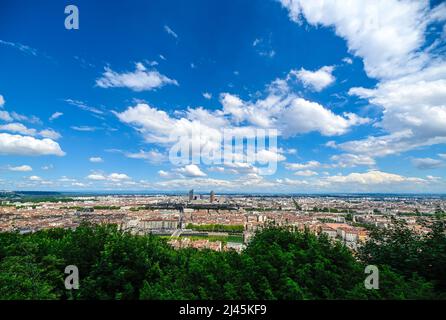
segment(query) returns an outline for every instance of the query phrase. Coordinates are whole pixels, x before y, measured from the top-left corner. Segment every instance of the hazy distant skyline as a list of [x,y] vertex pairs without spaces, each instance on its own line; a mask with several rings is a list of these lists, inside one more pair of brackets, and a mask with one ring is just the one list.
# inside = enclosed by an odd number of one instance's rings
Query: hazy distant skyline
[[[65,3],[6,0],[0,6],[0,190],[186,190],[228,192],[379,192],[402,193],[424,192],[445,193],[446,186],[446,4],[438,1],[357,0],[346,6],[344,1],[265,0],[212,2],[208,1],[129,1],[125,3],[98,1],[76,1],[80,18],[80,30],[65,30]],[[244,132],[250,129],[275,129],[278,133],[278,147],[261,157],[278,159],[277,172],[273,175],[261,176],[258,164],[174,165],[168,159],[169,149],[177,142],[171,139],[172,132],[181,135],[197,128],[199,122],[204,129],[203,145],[214,145],[217,131],[226,128]]]

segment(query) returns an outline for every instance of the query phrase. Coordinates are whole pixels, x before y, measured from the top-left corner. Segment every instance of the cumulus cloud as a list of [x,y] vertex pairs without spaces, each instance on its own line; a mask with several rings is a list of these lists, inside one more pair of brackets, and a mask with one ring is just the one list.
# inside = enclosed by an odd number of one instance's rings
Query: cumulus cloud
[[41,124],[41,120],[37,117],[33,115],[31,116],[27,116],[13,111],[13,112],[10,113],[10,115],[14,120],[24,122],[28,122],[34,124]]
[[136,71],[120,73],[113,71],[110,67],[105,67],[105,71],[100,78],[96,80],[96,85],[103,88],[119,87],[124,88],[128,88],[134,91],[148,91],[157,89],[166,85],[178,85],[177,81],[159,73],[158,71],[154,70],[148,71],[141,61],[136,64]]
[[420,69],[426,63],[427,57],[418,50],[424,42],[424,35],[429,22],[429,1],[421,1],[375,0],[351,1],[347,5],[342,1],[333,0],[329,1],[319,0],[310,1],[300,0],[281,0],[282,5],[287,8],[291,19],[299,23],[305,21],[309,24],[315,26],[333,27],[336,34],[346,40],[350,53],[363,58],[366,72],[370,77],[385,78],[394,78]]
[[335,162],[335,166],[343,168],[349,167],[364,166],[375,166],[376,162],[375,161],[372,157],[364,155],[348,154],[341,154],[339,155],[335,155],[330,158],[331,160]]
[[20,166],[9,166],[8,169],[9,171],[22,172],[27,172],[32,171],[32,167],[28,165],[22,165]]
[[108,175],[105,175],[101,173],[92,173],[86,177],[87,179],[95,181],[102,181],[119,182],[131,180],[131,179],[128,175],[121,173],[112,173]]
[[323,165],[319,162],[314,160],[303,163],[287,163],[285,164],[285,168],[289,170],[298,170],[311,169],[315,169],[320,167]]
[[102,181],[108,179],[102,174],[98,173],[95,173],[88,175],[86,178],[90,180],[98,181]]
[[347,7],[342,1],[323,1],[281,0],[282,5],[288,9],[291,19],[301,24],[305,21],[312,26],[332,27],[337,35],[346,40],[350,53],[363,59],[365,70],[368,76],[379,80],[375,88],[351,88],[348,94],[367,100],[370,104],[382,108],[383,112],[382,120],[375,125],[385,132],[381,135],[368,137],[364,139],[340,144],[340,148],[352,153],[361,153],[365,155],[385,156],[435,144],[446,143],[446,61],[437,48],[444,41],[440,39],[429,39],[426,35],[431,24],[446,21],[446,4],[441,4],[431,9],[429,1],[401,1],[393,0],[377,1],[373,0],[351,1]]
[[10,124],[0,125],[0,130],[2,131],[6,131],[23,134],[24,135],[31,135],[33,136],[37,134],[37,131],[34,129],[28,129],[27,127],[20,123],[8,123]]
[[282,117],[280,122],[283,126],[283,132],[285,136],[293,136],[297,134],[307,133],[317,131],[326,136],[331,136],[346,134],[352,126],[368,123],[369,119],[363,118],[347,113],[342,116],[334,114],[331,110],[325,108],[320,104],[306,100],[302,98],[295,98],[290,104],[285,113],[281,115]]
[[211,171],[218,172],[225,172],[233,174],[257,174],[261,171],[255,166],[249,163],[237,162],[233,162],[231,163],[225,163],[225,167],[219,167],[213,168],[213,170]]
[[140,150],[139,152],[133,153],[129,152],[125,153],[126,158],[137,159],[141,159],[146,160],[152,163],[160,163],[164,161],[167,159],[166,155],[156,150],[152,150],[148,151]]
[[205,92],[202,94],[204,98],[210,100],[212,98],[212,94],[208,92]]
[[[284,79],[276,79],[268,86],[265,97],[252,101],[245,101],[235,95],[223,92],[220,96],[221,109],[213,110],[207,110],[201,107],[189,108],[185,111],[175,111],[173,117],[164,111],[144,103],[140,103],[121,112],[113,112],[121,121],[134,127],[144,138],[146,142],[171,146],[179,141],[180,137],[194,136],[202,149],[218,151],[221,146],[222,129],[231,130],[237,136],[251,136],[251,140],[254,136],[252,132],[257,129],[271,129],[278,130],[276,134],[287,137],[313,132],[319,132],[323,135],[330,136],[342,135],[348,132],[351,127],[367,123],[371,120],[352,113],[346,113],[338,115],[318,103],[306,100],[291,92],[288,83],[292,79],[291,71]],[[279,161],[284,161],[283,151],[275,150],[257,152],[258,161],[272,159]]]
[[280,95],[272,94],[263,99],[257,100],[255,103],[242,101],[239,97],[227,93],[221,94],[221,102],[223,106],[223,112],[232,116],[236,122],[247,121],[256,126],[266,128],[278,128],[283,136],[288,137],[316,131],[326,136],[341,135],[347,133],[352,126],[368,123],[370,119],[360,117],[351,113],[346,113],[342,116],[336,114],[319,104],[291,94],[287,95]]
[[10,112],[0,110],[0,120],[2,120],[8,122],[13,121],[13,119],[9,113]]
[[396,153],[413,149],[422,146],[426,146],[446,142],[446,62],[441,62],[433,65],[416,74],[389,81],[380,82],[375,89],[353,88],[348,92],[352,95],[356,95],[363,99],[367,99],[372,104],[382,107],[384,111],[382,120],[378,125],[390,134],[363,141],[358,141],[357,144],[374,144],[387,145],[387,154]]
[[351,58],[347,57],[346,57],[342,59],[343,62],[347,64],[352,64],[353,62],[353,60]]
[[159,170],[158,173],[159,176],[163,178],[168,178],[172,177],[172,174],[169,172],[163,170]]
[[351,173],[347,175],[339,175],[327,177],[325,181],[332,183],[339,183],[344,184],[344,183],[369,185],[399,183],[403,182],[420,183],[424,182],[425,180],[418,178],[406,177],[396,174],[389,173],[374,170],[364,173]]
[[5,102],[3,95],[0,95],[0,108],[4,106]]
[[5,155],[13,155],[34,156],[49,155],[64,156],[65,154],[60,147],[58,143],[52,140],[47,138],[43,139],[37,139],[33,137],[27,136],[17,135],[13,135],[6,133],[0,133],[0,154]]
[[90,162],[95,163],[101,163],[105,161],[100,157],[90,157],[89,160]]
[[321,91],[330,85],[335,82],[335,78],[332,74],[334,67],[332,66],[325,66],[315,71],[310,71],[302,68],[298,71],[294,71],[293,74],[302,82],[304,86],[313,90],[317,92]]
[[[208,110],[201,107],[178,110],[170,114],[146,103],[138,103],[120,112],[113,111],[120,121],[134,127],[142,136],[147,143],[160,145],[162,147],[177,147],[182,150],[189,149],[189,140],[183,138],[192,136],[198,147],[191,150],[194,157],[197,151],[201,153],[202,159],[212,159],[211,153],[218,158],[218,153],[222,151],[222,142],[223,128],[225,133],[231,132],[236,138],[254,139],[258,134],[259,130],[267,130],[267,134],[286,138],[312,132],[318,132],[325,136],[337,136],[347,133],[354,126],[370,123],[370,119],[361,117],[352,113],[337,114],[318,103],[307,100],[292,92],[288,83],[293,80],[292,71],[283,79],[277,79],[268,85],[263,98],[257,98],[247,102],[234,94],[226,93],[220,94],[221,109]],[[255,153],[255,161],[265,163],[273,161],[278,162],[286,160],[285,150],[266,148]],[[226,161],[244,162],[245,150],[236,150]],[[131,155],[132,158],[146,158],[151,157],[144,152]]]
[[131,179],[128,175],[121,173],[111,173],[107,178],[112,181],[116,181],[131,180]]
[[318,173],[314,171],[310,170],[302,170],[300,171],[296,171],[294,174],[294,175],[299,176],[309,177],[318,175]]
[[39,135],[45,138],[49,138],[55,140],[57,140],[61,138],[61,134],[52,129],[45,129],[40,131],[39,130]]
[[429,158],[414,158],[416,159],[412,159],[412,163],[416,168],[424,170],[427,169],[434,169],[442,167],[446,164],[441,160]]
[[0,131],[6,131],[10,132],[17,133],[24,135],[36,136],[37,135],[54,140],[61,138],[61,135],[57,132],[52,129],[46,129],[39,131],[35,130],[37,129],[28,128],[24,125],[20,123],[9,123],[4,125],[0,125]]
[[194,164],[189,164],[191,165],[186,165],[186,166],[181,168],[175,169],[175,171],[187,177],[203,177],[208,175],[202,171],[198,166]]

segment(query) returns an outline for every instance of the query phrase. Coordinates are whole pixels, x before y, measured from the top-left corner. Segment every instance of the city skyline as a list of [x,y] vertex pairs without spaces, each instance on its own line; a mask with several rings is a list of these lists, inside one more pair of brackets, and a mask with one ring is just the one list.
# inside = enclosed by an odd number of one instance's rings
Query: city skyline
[[[446,193],[446,4],[439,1],[356,1],[347,7],[342,2],[283,0],[215,3],[204,1],[165,3],[143,3],[135,1],[130,4],[76,2],[79,12],[79,30],[65,30],[65,4],[3,2],[0,34],[0,190],[109,191],[170,191],[187,190],[224,192],[295,193],[379,192],[384,193]],[[215,138],[222,129],[229,129],[244,134],[250,130],[277,130],[277,146],[258,155],[258,159],[277,162],[275,174],[261,175],[261,165],[241,162],[214,164],[196,163],[176,165],[169,160],[169,151],[177,142],[170,135],[186,135],[201,127],[201,145],[220,147]]]

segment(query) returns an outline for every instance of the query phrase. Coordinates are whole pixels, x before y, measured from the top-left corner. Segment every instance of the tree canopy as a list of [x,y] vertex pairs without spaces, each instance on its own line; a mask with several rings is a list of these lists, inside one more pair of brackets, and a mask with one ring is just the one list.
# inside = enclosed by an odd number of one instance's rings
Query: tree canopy
[[[174,250],[165,239],[151,235],[139,236],[120,231],[115,225],[94,225],[84,224],[74,230],[68,229],[50,229],[24,235],[16,233],[0,233],[0,299],[288,299],[428,299],[445,297],[445,243],[444,226],[435,225],[430,233],[424,236],[417,236],[403,225],[397,224],[389,229],[374,231],[368,242],[356,256],[340,242],[330,240],[324,235],[316,235],[307,231],[299,232],[271,226],[257,233],[246,249],[241,253],[230,251],[219,252],[208,250],[184,249]],[[67,291],[64,286],[64,268],[68,265],[77,265],[80,276],[80,289]],[[379,268],[380,290],[367,290],[364,286],[366,264],[376,264]]]

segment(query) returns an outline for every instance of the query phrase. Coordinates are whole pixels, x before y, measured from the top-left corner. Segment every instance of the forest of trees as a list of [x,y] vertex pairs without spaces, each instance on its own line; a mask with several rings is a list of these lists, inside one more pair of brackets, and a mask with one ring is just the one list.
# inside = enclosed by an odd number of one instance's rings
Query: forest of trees
[[[444,223],[437,223],[432,226],[432,232],[423,236],[416,235],[401,222],[395,222],[391,228],[372,231],[370,239],[355,256],[342,243],[307,232],[292,232],[282,228],[270,227],[258,233],[242,253],[189,249],[173,250],[165,239],[154,236],[137,236],[122,232],[112,225],[82,225],[75,230],[51,229],[25,235],[14,233],[0,233],[0,299],[446,299],[446,240]],[[379,267],[379,290],[369,290],[364,287],[364,269],[369,263]],[[80,275],[80,286],[78,290],[66,290],[64,284],[66,265],[77,265]]]

